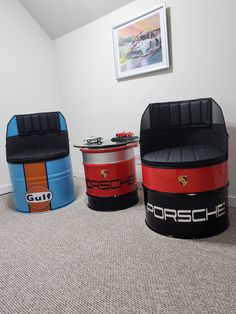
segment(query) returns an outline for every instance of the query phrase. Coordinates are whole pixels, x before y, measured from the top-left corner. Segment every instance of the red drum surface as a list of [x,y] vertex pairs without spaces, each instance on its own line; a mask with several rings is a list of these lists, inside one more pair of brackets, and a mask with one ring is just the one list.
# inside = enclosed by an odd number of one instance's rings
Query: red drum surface
[[129,145],[120,147],[104,149],[80,149],[83,153],[83,161],[88,195],[98,197],[112,197],[127,194],[137,189],[137,183],[135,167],[134,147],[137,145]]
[[151,190],[162,192],[177,193],[194,193],[205,192],[209,191],[216,190],[223,187],[228,184],[228,166],[227,161],[222,163],[206,167],[195,168],[185,169],[179,169],[155,168],[142,164],[143,186]]

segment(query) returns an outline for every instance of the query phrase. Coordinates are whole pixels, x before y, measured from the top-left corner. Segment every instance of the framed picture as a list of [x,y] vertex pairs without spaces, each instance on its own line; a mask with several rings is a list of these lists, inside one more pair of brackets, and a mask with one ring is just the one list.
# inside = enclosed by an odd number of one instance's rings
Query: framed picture
[[116,73],[116,78],[121,79],[127,77],[168,68],[169,66],[168,40],[167,36],[166,13],[165,4],[162,4],[157,7],[143,14],[117,26],[113,27],[113,40],[115,61]]

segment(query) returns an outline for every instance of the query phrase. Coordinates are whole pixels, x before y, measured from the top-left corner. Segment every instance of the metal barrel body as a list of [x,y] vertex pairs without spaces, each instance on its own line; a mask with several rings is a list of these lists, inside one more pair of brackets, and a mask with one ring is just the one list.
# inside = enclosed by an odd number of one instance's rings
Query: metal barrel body
[[72,170],[70,156],[68,156],[63,158],[46,161],[35,162],[20,164],[8,164],[10,173],[14,200],[17,211],[28,212],[40,212],[52,210],[62,207],[70,203],[75,199],[75,195]]
[[229,225],[228,210],[228,171],[227,162],[228,161],[211,166],[188,169],[175,169],[155,168],[142,165],[143,178],[144,196],[146,212],[146,224],[154,231],[160,234],[180,238],[199,238],[212,236],[220,233],[226,229]]
[[117,147],[96,149],[81,148],[83,155],[83,162],[85,174],[88,199],[88,206],[93,209],[100,210],[115,210],[127,208],[138,202],[137,181],[135,167],[135,163],[134,148],[137,144],[130,144]]

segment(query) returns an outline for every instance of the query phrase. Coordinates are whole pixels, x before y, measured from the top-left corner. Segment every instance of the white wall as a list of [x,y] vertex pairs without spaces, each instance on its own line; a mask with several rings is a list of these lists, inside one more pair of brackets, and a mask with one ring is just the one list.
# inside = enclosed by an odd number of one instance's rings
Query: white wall
[[56,110],[60,109],[58,106],[59,102],[55,60],[52,42],[43,30],[38,25],[17,0],[1,0],[0,3],[0,175],[0,193],[8,192],[11,189],[5,154],[5,142],[6,126],[8,121],[14,114],[29,113],[34,112]]
[[[236,140],[236,48],[235,39],[236,21],[234,16],[236,11],[236,2],[232,0],[170,0],[166,1],[169,13],[168,19],[171,60],[172,66],[171,70],[150,74],[116,82],[113,53],[112,34],[112,27],[130,19],[159,4],[162,1],[150,0],[138,0],[100,19],[54,41],[59,75],[61,96],[70,131],[71,144],[79,143],[87,136],[93,134],[110,137],[120,130],[126,129],[133,130],[138,134],[141,116],[147,105],[151,102],[165,101],[207,97],[212,97],[222,106],[230,134],[230,195],[236,198],[236,158],[235,154]],[[75,173],[82,174],[81,154],[78,149],[72,149],[72,153]],[[236,205],[235,199],[231,197],[231,204]]]

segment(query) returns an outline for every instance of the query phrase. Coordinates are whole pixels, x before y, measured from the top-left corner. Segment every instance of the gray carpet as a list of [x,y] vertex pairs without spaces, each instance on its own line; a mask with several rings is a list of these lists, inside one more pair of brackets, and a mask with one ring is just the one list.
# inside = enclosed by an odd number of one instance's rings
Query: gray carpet
[[0,313],[86,313],[143,314],[160,313],[187,314],[191,313],[200,314],[236,313],[236,208],[230,211],[231,227],[221,235],[201,240],[180,240],[161,236],[148,229],[144,222],[144,208],[142,198],[138,205],[122,211],[112,212],[98,212],[87,209],[83,181],[79,181],[79,198],[68,207],[50,213],[34,214],[24,214],[14,211],[11,194],[0,197]]

